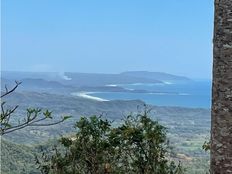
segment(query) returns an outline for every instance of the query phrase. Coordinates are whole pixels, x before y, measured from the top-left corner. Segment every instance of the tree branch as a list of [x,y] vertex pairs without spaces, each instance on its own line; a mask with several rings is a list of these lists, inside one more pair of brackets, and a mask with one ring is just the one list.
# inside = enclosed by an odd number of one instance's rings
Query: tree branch
[[15,81],[16,85],[10,90],[9,91],[6,85],[5,86],[5,93],[1,95],[1,99],[2,98],[7,95],[8,95],[17,89],[18,87],[22,82]]
[[[55,125],[61,123],[65,120],[71,117],[69,116],[65,116],[60,120],[55,122],[49,123],[40,123],[43,121],[48,119],[52,119],[51,113],[53,113],[47,110],[44,112],[42,117],[40,117],[41,111],[41,109],[34,109],[29,108],[28,107],[26,116],[22,119],[22,123],[19,122],[21,121],[20,119],[17,125],[12,125],[9,123],[12,115],[17,109],[18,107],[18,105],[10,109],[6,109],[5,106],[4,108],[5,102],[1,102],[1,116],[0,135],[2,135],[13,132],[14,131],[22,129],[29,126],[35,126],[39,127],[44,126],[48,126]],[[1,99],[6,96],[10,94],[16,90],[21,83],[22,82],[15,81],[15,85],[16,84],[11,90],[8,90],[7,86],[5,84],[5,92],[1,95]]]
[[33,123],[42,121],[48,118],[45,117],[44,118],[37,120],[33,122],[26,122],[20,125],[17,125],[17,126],[5,129],[5,131],[1,132],[1,136],[2,135],[18,130],[22,129],[26,127],[33,126],[39,127],[46,126],[50,126],[58,124],[63,122],[65,120],[63,119],[61,120],[56,122],[45,124],[33,124]]

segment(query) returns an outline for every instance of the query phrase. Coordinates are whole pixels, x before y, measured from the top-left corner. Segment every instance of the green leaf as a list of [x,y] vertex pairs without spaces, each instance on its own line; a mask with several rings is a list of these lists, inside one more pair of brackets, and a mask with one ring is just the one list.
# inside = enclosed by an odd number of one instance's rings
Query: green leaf
[[63,120],[66,120],[72,117],[73,116],[65,116],[64,115]]
[[8,123],[1,123],[1,127],[4,126],[4,127],[8,127],[9,128],[13,126]]
[[44,112],[43,111],[43,115],[47,118],[53,119],[52,118],[52,116],[50,115],[53,113],[47,110]]

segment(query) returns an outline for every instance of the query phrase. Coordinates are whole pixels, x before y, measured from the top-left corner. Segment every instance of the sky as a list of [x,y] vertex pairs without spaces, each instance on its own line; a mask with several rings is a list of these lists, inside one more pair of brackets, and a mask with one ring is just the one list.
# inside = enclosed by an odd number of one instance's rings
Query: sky
[[183,75],[192,78],[211,78],[212,64],[212,43],[213,21],[213,0],[113,0],[1,0],[2,44],[2,59],[1,66],[2,70],[7,71],[74,72],[107,73],[119,73],[125,71],[144,71],[165,72],[179,75]]

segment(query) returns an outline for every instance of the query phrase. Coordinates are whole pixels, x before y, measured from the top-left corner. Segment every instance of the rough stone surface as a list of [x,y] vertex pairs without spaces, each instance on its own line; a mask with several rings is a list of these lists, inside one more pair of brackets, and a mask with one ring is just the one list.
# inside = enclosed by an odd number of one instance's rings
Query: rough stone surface
[[215,0],[215,8],[214,31],[214,36],[213,67],[213,88],[212,92],[213,96],[212,105],[212,114],[211,137],[211,174],[232,174],[232,0]]

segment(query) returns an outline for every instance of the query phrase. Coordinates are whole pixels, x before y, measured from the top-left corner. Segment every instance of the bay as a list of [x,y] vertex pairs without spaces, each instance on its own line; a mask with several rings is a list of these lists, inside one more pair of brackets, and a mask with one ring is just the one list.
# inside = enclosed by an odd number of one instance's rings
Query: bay
[[211,108],[211,80],[194,80],[196,81],[182,82],[176,83],[168,82],[161,84],[145,84],[141,83],[131,84],[114,84],[115,86],[119,86],[132,91],[135,90],[144,90],[148,91],[144,93],[124,92],[98,92],[89,94],[92,96],[97,97],[108,100],[141,100],[149,104],[161,106],[176,106],[180,107],[201,108]]

